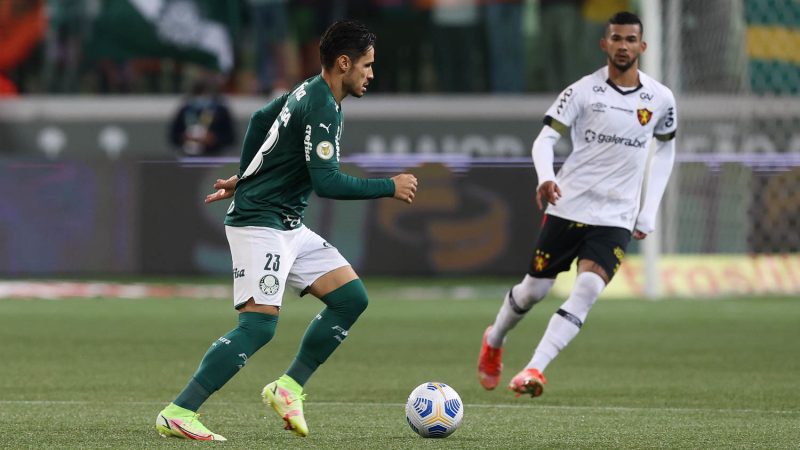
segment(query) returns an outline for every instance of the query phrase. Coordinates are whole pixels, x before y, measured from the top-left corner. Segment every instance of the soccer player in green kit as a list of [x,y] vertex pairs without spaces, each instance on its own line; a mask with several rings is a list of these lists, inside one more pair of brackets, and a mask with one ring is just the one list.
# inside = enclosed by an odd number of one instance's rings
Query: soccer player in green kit
[[390,197],[412,204],[418,182],[412,174],[400,174],[391,178],[365,179],[348,176],[340,171],[339,158],[343,116],[340,102],[347,96],[363,97],[373,73],[375,36],[362,24],[352,21],[338,21],[322,35],[320,46],[321,72],[253,114],[243,144],[239,173],[226,180],[217,180],[213,187],[218,190],[206,197],[207,203],[233,197],[224,223],[232,255],[234,284],[234,305],[238,312],[238,326],[212,344],[183,391],[156,418],[156,428],[160,435],[199,440],[226,440],[222,436],[209,431],[198,419],[197,410],[212,393],[218,390],[239,371],[253,354],[273,337],[285,288],[287,284],[302,294],[311,293],[326,305],[308,327],[295,358],[284,375],[264,387],[261,398],[285,421],[285,428],[300,436],[307,436],[309,431],[303,415],[303,386],[314,372],[347,337],[349,329],[367,306],[368,298],[362,281],[337,249],[303,225],[303,213],[312,190],[320,197],[340,199],[366,199]]

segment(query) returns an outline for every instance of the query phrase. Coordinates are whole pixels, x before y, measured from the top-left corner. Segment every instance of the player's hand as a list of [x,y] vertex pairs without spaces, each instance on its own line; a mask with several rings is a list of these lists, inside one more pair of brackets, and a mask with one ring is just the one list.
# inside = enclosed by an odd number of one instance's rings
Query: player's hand
[[234,194],[236,186],[239,180],[238,175],[235,175],[226,180],[217,179],[213,186],[217,191],[206,196],[205,203],[210,203],[232,197]]
[[395,185],[395,189],[394,198],[411,204],[414,200],[417,189],[417,180],[415,176],[411,174],[400,174],[391,178]]
[[557,200],[561,199],[561,191],[558,185],[553,181],[546,181],[539,186],[536,197],[536,201],[539,209],[543,209],[544,206],[542,201],[543,199],[550,204],[555,205]]
[[647,236],[647,234],[642,232],[638,230],[634,230],[633,234],[633,238],[636,240],[642,240],[646,238]]

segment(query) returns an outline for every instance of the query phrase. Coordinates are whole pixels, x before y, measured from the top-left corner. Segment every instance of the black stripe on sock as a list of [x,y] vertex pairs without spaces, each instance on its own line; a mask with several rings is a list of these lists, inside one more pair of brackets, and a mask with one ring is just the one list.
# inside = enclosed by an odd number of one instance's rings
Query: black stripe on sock
[[579,328],[581,328],[583,324],[583,322],[576,316],[562,309],[559,309],[556,313],[561,316],[568,321],[572,323]]
[[530,307],[526,309],[521,308],[516,302],[513,297],[513,289],[509,291],[508,296],[508,301],[509,305],[515,313],[522,315],[526,313],[531,309],[533,305]]

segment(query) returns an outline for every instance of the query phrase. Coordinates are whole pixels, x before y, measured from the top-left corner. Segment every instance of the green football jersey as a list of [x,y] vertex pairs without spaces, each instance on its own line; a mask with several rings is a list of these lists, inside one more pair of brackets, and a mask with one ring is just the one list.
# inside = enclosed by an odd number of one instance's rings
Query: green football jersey
[[321,197],[344,199],[364,199],[394,196],[394,181],[388,178],[368,179],[352,177],[341,172],[339,161],[343,114],[325,80],[319,74],[305,81],[292,91],[274,100],[252,116],[244,139],[240,163],[239,181],[225,220],[227,226],[261,226],[284,230],[300,227],[310,194],[313,190]]

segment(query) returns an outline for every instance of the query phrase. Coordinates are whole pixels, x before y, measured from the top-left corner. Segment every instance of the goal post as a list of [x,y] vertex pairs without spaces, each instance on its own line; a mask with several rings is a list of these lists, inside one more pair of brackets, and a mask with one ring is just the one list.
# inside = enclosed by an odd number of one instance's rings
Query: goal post
[[[663,50],[662,16],[661,0],[651,0],[642,2],[642,20],[647,28],[647,36],[645,40],[649,46],[642,56],[643,70],[655,79],[664,82],[662,72]],[[642,243],[644,291],[644,296],[649,299],[657,299],[661,297],[659,268],[658,263],[661,250],[660,242],[661,236],[660,212],[656,220],[656,230],[647,237]],[[653,155],[654,143],[652,141],[649,153],[648,166]]]

